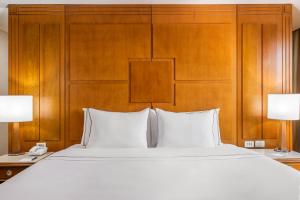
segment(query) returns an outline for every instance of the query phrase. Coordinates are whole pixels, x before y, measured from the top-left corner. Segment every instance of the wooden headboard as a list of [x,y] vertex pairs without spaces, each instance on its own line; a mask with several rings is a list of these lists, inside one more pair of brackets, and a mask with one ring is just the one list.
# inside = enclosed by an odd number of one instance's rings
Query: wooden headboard
[[[32,94],[34,98],[34,122],[21,124],[21,149],[26,150],[38,141],[46,141],[51,150],[58,150],[81,141],[83,118],[82,108],[91,107],[113,111],[137,111],[146,107],[159,108],[174,111],[192,111],[221,107],[220,118],[221,137],[224,143],[243,145],[244,140],[264,139],[268,147],[274,147],[279,144],[279,122],[266,120],[266,98],[268,93],[283,93],[291,91],[290,45],[291,41],[291,5],[275,5],[65,5],[9,5],[9,16],[10,94]],[[289,125],[288,140],[291,141],[291,133]],[[15,140],[11,135],[10,144]]]

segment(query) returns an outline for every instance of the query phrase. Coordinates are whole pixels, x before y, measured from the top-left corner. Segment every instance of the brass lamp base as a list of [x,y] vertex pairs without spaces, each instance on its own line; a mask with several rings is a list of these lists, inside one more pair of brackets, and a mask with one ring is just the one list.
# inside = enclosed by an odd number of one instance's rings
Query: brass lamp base
[[22,151],[21,153],[20,137],[19,128],[19,124],[18,122],[14,122],[12,125],[12,141],[15,141],[12,144],[12,148],[11,148],[9,153],[7,154],[10,156],[17,156],[25,154]]
[[289,148],[287,147],[286,130],[287,126],[286,128],[286,121],[284,120],[279,121],[281,122],[281,132],[279,140],[281,141],[280,146],[280,147],[275,148],[274,151],[276,152],[287,153],[289,152]]

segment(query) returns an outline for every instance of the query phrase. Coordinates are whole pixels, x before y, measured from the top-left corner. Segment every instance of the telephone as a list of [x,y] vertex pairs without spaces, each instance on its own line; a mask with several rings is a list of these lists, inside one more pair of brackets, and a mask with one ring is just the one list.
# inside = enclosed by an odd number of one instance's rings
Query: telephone
[[46,146],[47,145],[41,145],[37,144],[37,145],[33,147],[30,149],[28,154],[31,156],[38,156],[42,155],[46,153],[48,149]]

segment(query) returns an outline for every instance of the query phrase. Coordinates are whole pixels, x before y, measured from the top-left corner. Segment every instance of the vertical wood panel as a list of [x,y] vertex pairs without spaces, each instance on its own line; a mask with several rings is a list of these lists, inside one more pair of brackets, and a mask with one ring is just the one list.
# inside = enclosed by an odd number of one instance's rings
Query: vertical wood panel
[[263,58],[262,62],[263,68],[263,99],[263,139],[277,139],[279,134],[281,130],[280,123],[278,120],[271,120],[267,119],[267,98],[268,94],[273,93],[282,93],[282,87],[283,83],[282,76],[283,75],[282,66],[281,44],[278,40],[278,33],[278,26],[275,24],[262,24],[262,52]]
[[130,63],[130,102],[152,102],[152,88],[151,65],[151,61],[133,61],[131,62]]
[[169,60],[161,61],[156,60],[152,61],[152,77],[155,77],[153,81],[152,82],[153,87],[152,88],[152,103],[158,102],[163,103],[174,103],[174,64],[173,60]]
[[[18,61],[19,55],[18,57],[19,33],[19,17],[14,12],[12,13],[10,8],[9,21],[9,35],[8,33],[9,41],[8,40],[9,44],[8,43],[9,51],[9,58],[8,63],[9,61],[8,75],[8,79],[9,83],[8,88],[8,94],[10,95],[14,95],[18,94],[18,83],[19,79],[18,72]],[[8,124],[8,137],[9,141],[8,146],[8,151],[11,152],[16,152],[17,150],[18,149],[13,149],[13,144],[17,139],[20,140],[20,138],[14,138],[14,135],[12,131],[12,124]],[[21,140],[19,144],[22,144]]]
[[41,27],[41,48],[40,52],[41,56],[40,71],[40,130],[41,140],[45,141],[54,140],[60,140],[60,54],[60,45],[61,41],[60,34],[60,24],[42,24]]
[[40,108],[39,99],[40,94],[39,89],[39,67],[40,61],[39,57],[40,45],[40,26],[38,23],[26,22],[26,18],[21,17],[20,20],[21,26],[20,24],[19,45],[19,67],[19,76],[20,80],[19,84],[19,93],[26,95],[33,95],[33,121],[31,122],[22,123],[20,127],[20,132],[25,141],[38,141],[40,137],[39,130],[39,106]]
[[[64,90],[61,86],[61,82],[64,82],[64,50],[62,50],[64,46],[64,15],[58,13],[62,11],[55,10],[56,14],[50,15],[44,14],[39,6],[40,11],[37,13],[32,9],[33,14],[19,15],[19,24],[11,31],[20,37],[18,43],[14,48],[14,52],[19,52],[19,56],[13,57],[20,62],[16,62],[12,68],[14,71],[10,81],[15,83],[10,85],[10,94],[18,94],[33,95],[33,122],[20,123],[21,143],[22,151],[26,151],[37,142],[46,142],[50,151],[61,149],[64,143],[63,131],[64,113],[64,109],[62,109],[64,98]],[[52,6],[45,6],[46,9]],[[16,139],[13,137],[12,142]]]
[[[282,35],[283,33],[282,39],[283,37],[283,51],[282,49],[283,55],[283,68],[286,71],[284,79],[285,79],[285,84],[283,88],[285,92],[290,93],[294,92],[293,87],[293,82],[292,84],[293,79],[292,60],[292,31],[292,5],[288,4],[284,4],[284,12],[282,18],[282,22],[283,30]],[[287,143],[290,150],[294,149],[293,148],[293,143],[294,137],[293,139],[293,134],[298,134],[295,132],[293,132],[293,122],[287,122],[287,131],[286,129],[287,137]]]
[[262,84],[261,47],[261,26],[258,24],[243,24],[242,27],[242,85],[242,121],[243,133],[242,138],[247,139],[251,139],[260,138],[262,134],[262,95]]
[[[244,47],[244,42],[243,40],[239,50],[241,51],[240,62],[243,73],[242,80],[243,89],[241,98],[243,102],[242,107],[242,111],[243,129],[241,129],[241,136],[239,139],[239,144],[243,145],[244,140],[249,139],[257,140],[262,139],[266,141],[266,146],[269,148],[277,147],[280,143],[280,139],[279,135],[281,132],[279,121],[267,119],[267,95],[271,93],[286,93],[283,89],[286,84],[285,77],[289,70],[284,66],[283,57],[286,51],[282,48],[286,42],[282,40],[283,38],[283,24],[282,17],[284,5],[272,5],[263,9],[259,6],[255,5],[251,5],[247,6],[238,6],[238,26],[243,28],[239,28],[240,34],[240,38],[244,39],[244,27],[251,25],[261,27],[257,34],[260,39],[257,46],[252,48],[259,52],[260,57],[258,61],[261,69],[258,71],[254,64],[244,65],[245,58],[251,54],[248,47]],[[256,90],[245,92],[244,88],[253,88],[256,83]],[[257,113],[254,113],[250,105],[255,105],[257,109]],[[257,79],[250,80],[252,75],[257,75]],[[252,121],[248,119],[257,119],[254,123],[249,125]],[[255,128],[259,129],[259,134],[255,135],[256,131]],[[254,133],[248,134],[251,128],[252,128]],[[260,104],[254,103],[260,99],[261,103]],[[247,98],[247,105],[245,105],[245,101]],[[249,51],[244,52],[245,48]],[[257,95],[257,99],[253,98]],[[243,125],[247,124],[247,128]],[[249,37],[253,37],[250,34]]]

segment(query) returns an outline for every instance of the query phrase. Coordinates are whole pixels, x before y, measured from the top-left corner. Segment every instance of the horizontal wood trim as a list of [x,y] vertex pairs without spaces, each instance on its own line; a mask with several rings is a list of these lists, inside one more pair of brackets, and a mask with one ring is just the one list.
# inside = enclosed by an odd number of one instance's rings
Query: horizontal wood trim
[[29,5],[31,4],[25,5],[14,5],[12,4],[8,6],[9,10],[9,14],[14,14],[27,15],[46,14],[46,15],[53,14],[64,14],[65,8],[65,6],[63,5],[41,5],[33,4],[35,5]]
[[239,5],[237,6],[237,10],[239,15],[248,14],[258,15],[265,14],[282,14],[284,10],[284,5],[280,4],[247,4],[243,5]]
[[232,14],[232,12],[235,12],[236,6],[237,5],[212,5],[214,4],[208,5],[182,5],[178,4],[180,5],[153,5],[152,8],[152,14],[157,15],[165,14],[166,15],[188,15],[207,14]]
[[67,21],[66,19],[67,25],[67,26],[79,24],[149,24],[150,26],[151,20],[151,15],[127,15],[121,14],[117,15],[111,14],[113,15],[66,15]]
[[75,14],[79,15],[83,14],[84,15],[88,14],[89,15],[96,15],[94,14],[101,15],[138,15],[151,14],[151,6],[149,5],[66,5],[66,14],[74,15]]
[[155,25],[155,23],[164,23],[168,24],[177,23],[192,23],[215,24],[220,24],[224,23],[226,24],[235,23],[236,15],[236,5],[194,5],[196,6],[188,5],[174,5],[168,6],[154,5],[152,9],[152,21]]
[[174,5],[116,5],[72,5],[50,4],[26,4],[28,5],[9,4],[9,14],[48,14],[58,12],[64,12],[65,8],[67,14],[118,14],[116,15],[125,14],[147,14],[162,15],[160,14],[169,15],[174,15],[172,14],[181,15],[210,14],[223,14],[227,13],[230,14],[237,9],[238,14],[273,14],[292,13],[292,4],[235,4],[229,5],[223,4],[213,5],[215,4],[207,5],[199,5],[201,4],[187,5],[182,4]]
[[0,164],[0,168],[3,167],[27,167],[32,165],[33,164],[35,163],[27,162],[20,163],[22,162],[18,163],[14,163],[8,162],[6,163],[2,163]]

